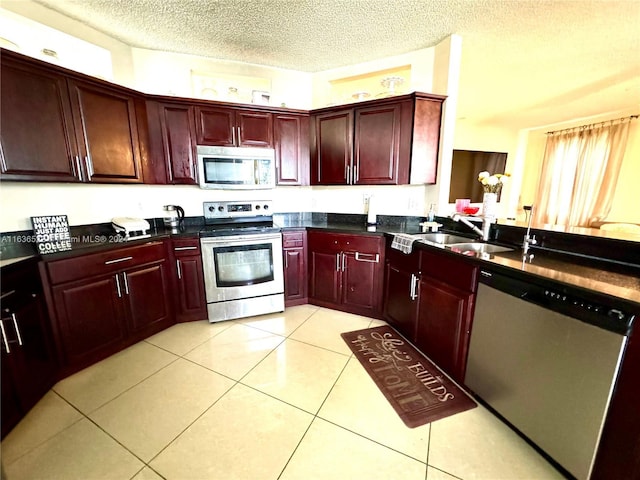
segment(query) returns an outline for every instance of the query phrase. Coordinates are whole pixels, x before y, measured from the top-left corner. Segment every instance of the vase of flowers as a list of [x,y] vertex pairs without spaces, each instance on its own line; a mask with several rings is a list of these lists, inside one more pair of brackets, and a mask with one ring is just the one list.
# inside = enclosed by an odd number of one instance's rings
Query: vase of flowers
[[482,213],[484,217],[496,219],[497,215],[497,202],[498,196],[501,191],[502,187],[505,182],[508,175],[504,174],[491,174],[486,171],[481,171],[478,176],[478,181],[482,184],[484,192],[483,199],[483,208]]

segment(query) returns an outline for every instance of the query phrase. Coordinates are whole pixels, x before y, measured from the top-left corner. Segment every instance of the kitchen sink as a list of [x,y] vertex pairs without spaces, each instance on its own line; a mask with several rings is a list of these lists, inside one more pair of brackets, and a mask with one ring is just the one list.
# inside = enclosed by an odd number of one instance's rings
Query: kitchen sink
[[462,243],[448,244],[447,247],[451,250],[458,253],[474,252],[477,253],[498,253],[512,251],[515,249],[486,243],[474,242],[468,242],[466,243]]
[[417,241],[421,241],[427,243],[439,245],[448,245],[453,244],[466,243],[470,242],[470,238],[444,233],[425,233],[421,234],[412,234],[413,237],[415,237]]

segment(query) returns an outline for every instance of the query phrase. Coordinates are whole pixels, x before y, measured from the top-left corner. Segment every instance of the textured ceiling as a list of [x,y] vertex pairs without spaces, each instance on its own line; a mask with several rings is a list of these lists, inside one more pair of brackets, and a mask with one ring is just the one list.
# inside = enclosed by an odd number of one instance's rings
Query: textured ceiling
[[[534,126],[638,106],[640,101],[640,0],[216,0],[33,0],[38,3],[77,20],[135,47],[185,53],[311,72],[344,66],[433,46],[452,34],[459,34],[463,40],[463,51],[458,116],[474,121],[492,121],[511,124],[515,127]],[[558,105],[563,105],[563,113],[558,114]]]

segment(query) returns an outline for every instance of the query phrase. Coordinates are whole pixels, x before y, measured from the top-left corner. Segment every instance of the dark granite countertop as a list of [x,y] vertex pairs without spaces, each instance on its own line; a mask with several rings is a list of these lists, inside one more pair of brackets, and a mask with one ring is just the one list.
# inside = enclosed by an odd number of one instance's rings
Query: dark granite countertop
[[[532,260],[523,261],[520,247],[510,244],[514,251],[497,254],[478,254],[464,258],[486,268],[499,268],[527,278],[553,282],[633,303],[640,309],[640,266],[628,267],[623,270],[610,268],[594,260],[579,262],[569,255],[564,255],[533,249],[535,255]],[[366,226],[366,215],[318,214],[303,214],[274,214],[274,226],[284,230],[298,228],[319,229],[340,233],[352,233],[389,236],[395,233],[420,233],[420,217],[381,217],[378,226]],[[203,225],[196,219],[177,230],[168,229],[161,225],[154,225],[148,238],[125,240],[111,231],[105,231],[79,237],[79,241],[73,242],[71,251],[41,256],[42,260],[49,261],[121,247],[137,245],[166,238],[197,237]],[[0,267],[34,257],[33,255],[21,255],[14,258],[2,258]],[[443,253],[460,257],[461,253],[456,253],[446,249],[416,242],[413,247],[422,248],[439,248]]]

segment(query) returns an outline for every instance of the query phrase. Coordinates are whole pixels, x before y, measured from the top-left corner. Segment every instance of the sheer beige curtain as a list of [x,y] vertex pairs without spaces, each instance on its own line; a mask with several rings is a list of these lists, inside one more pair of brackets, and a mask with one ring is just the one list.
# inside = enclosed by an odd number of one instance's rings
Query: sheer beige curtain
[[534,223],[568,226],[589,227],[591,222],[604,220],[610,211],[620,170],[626,147],[631,118],[549,133],[547,140],[541,176],[536,197],[537,203],[533,219]]

